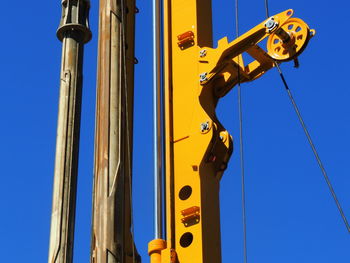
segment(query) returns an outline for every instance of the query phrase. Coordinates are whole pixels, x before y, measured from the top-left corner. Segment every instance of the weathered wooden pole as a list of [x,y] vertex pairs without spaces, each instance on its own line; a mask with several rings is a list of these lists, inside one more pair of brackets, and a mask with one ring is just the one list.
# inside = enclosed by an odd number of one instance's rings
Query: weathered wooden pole
[[82,85],[83,51],[83,47],[91,38],[91,32],[89,28],[88,19],[90,3],[88,0],[62,0],[62,15],[60,25],[56,35],[63,44],[60,83],[60,92],[57,133],[53,197],[50,240],[49,254],[48,263],[71,263],[73,255],[74,223],[75,219],[76,192],[78,163],[79,141]]
[[132,226],[131,213],[131,185],[133,110],[133,80],[134,58],[134,15],[135,5],[134,0],[100,0],[99,27],[98,62],[95,149],[94,183],[91,263],[124,263],[139,262],[139,257],[135,248],[131,230]]

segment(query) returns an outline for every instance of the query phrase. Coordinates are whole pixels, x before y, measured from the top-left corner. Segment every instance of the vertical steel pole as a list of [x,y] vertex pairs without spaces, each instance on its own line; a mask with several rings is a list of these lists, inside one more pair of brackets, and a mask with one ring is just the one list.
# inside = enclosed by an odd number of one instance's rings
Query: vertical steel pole
[[91,33],[88,22],[88,16],[90,4],[88,0],[62,0],[62,16],[60,26],[57,32],[58,39],[63,42],[61,72],[59,108],[58,117],[54,182],[49,253],[48,263],[68,263],[72,262],[73,248],[76,195],[80,125],[82,82],[83,54],[83,47],[91,38]]
[[93,212],[91,258],[91,263],[124,263],[139,262],[139,257],[135,248],[131,231],[132,226],[131,183],[131,169],[133,105],[133,80],[134,58],[134,20],[135,0],[100,0],[97,89],[96,120],[94,177]]
[[162,115],[162,104],[161,77],[161,58],[162,54],[161,47],[161,15],[160,0],[153,0],[153,107],[154,139],[153,137],[154,143],[154,219],[155,239],[163,239],[163,220],[162,216],[163,214],[162,207],[163,209],[162,195],[163,187],[162,168],[163,160],[162,156],[163,152],[163,146],[162,125],[164,122]]

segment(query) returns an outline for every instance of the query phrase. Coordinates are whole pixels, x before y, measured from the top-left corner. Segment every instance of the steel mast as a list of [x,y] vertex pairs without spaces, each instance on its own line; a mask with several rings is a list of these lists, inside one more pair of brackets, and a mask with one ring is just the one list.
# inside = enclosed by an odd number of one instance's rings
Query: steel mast
[[60,93],[58,117],[54,182],[51,224],[50,245],[48,263],[68,263],[72,262],[76,197],[79,143],[82,84],[83,54],[84,46],[91,38],[91,32],[89,28],[88,18],[90,3],[88,0],[62,0],[62,15],[60,25],[57,32],[57,36],[63,44],[62,53],[62,59],[60,79]]
[[100,0],[100,6],[98,56],[98,62],[95,147],[93,210],[91,263],[141,262],[135,247],[131,231],[132,225],[131,183],[133,118],[133,99],[134,41],[134,20],[135,0]]

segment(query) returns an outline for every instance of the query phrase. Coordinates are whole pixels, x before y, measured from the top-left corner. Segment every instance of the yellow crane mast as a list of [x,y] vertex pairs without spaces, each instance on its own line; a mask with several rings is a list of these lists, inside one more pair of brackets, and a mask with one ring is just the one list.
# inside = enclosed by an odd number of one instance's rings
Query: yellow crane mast
[[[297,58],[305,48],[309,40],[315,33],[300,19],[292,18],[293,10],[287,10],[269,18],[230,43],[224,38],[219,41],[217,48],[213,48],[211,0],[175,0],[169,1],[165,0],[163,9],[164,21],[164,89],[165,99],[164,103],[165,121],[165,202],[166,210],[165,215],[166,239],[158,238],[149,243],[149,253],[152,263],[178,262],[185,263],[201,262],[206,263],[221,262],[221,249],[219,195],[220,181],[233,150],[232,137],[216,117],[215,109],[219,99],[229,92],[236,84],[254,80],[282,61],[295,60],[297,65]],[[243,55],[244,51],[255,60],[248,64],[244,64]],[[257,45],[267,37],[267,51]]]

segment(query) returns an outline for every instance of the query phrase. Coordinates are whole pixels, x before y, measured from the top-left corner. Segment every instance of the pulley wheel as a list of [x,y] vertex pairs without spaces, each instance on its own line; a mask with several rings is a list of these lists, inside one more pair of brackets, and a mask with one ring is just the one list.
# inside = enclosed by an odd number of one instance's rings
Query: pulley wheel
[[268,37],[267,46],[268,54],[274,59],[278,61],[288,61],[293,59],[300,55],[303,51],[307,45],[310,38],[314,36],[315,32],[314,30],[310,30],[307,24],[302,20],[298,18],[291,18],[277,30],[272,34]]

